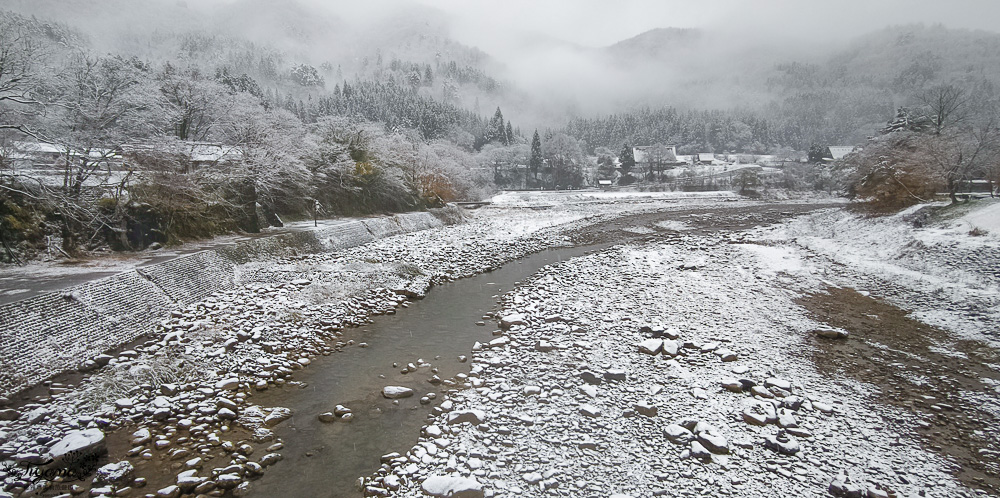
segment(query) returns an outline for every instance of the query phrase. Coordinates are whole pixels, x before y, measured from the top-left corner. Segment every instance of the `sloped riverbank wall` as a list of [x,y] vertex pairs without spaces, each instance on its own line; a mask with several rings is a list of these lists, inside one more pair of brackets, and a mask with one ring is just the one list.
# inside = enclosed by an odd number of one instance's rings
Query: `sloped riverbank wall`
[[153,331],[158,323],[169,316],[170,311],[199,301],[216,292],[227,290],[241,284],[240,265],[278,260],[294,255],[328,252],[360,245],[389,236],[443,226],[441,219],[426,211],[350,221],[338,225],[250,240],[225,247],[203,251],[164,262],[131,270],[57,291],[40,294],[21,301],[0,305],[0,396],[7,396],[64,371],[76,369],[84,360],[126,344]]

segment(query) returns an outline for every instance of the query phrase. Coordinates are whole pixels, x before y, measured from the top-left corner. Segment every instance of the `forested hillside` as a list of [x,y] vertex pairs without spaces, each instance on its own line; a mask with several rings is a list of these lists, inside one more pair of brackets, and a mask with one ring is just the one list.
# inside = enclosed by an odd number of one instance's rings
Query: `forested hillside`
[[477,152],[489,143],[488,157],[527,142],[497,108],[488,120],[459,106],[458,91],[469,85],[495,91],[500,85],[477,69],[450,61],[419,63],[396,58],[357,62],[362,69],[349,76],[333,61],[316,66],[268,43],[205,30],[151,31],[136,38],[119,52],[102,52],[94,47],[106,45],[74,26],[7,11],[0,13],[0,138],[1,236],[15,243],[38,248],[53,237],[67,254],[108,244],[117,249],[132,249],[238,229],[253,232],[284,217],[322,216],[415,209],[457,199],[477,199],[492,188],[492,178],[480,164],[487,159]]
[[592,185],[599,161],[606,177],[623,145],[676,145],[678,153],[788,154],[833,145],[860,145],[905,107],[907,116],[938,119],[934,97],[957,92],[965,132],[995,117],[1000,63],[1000,34],[919,25],[889,27],[846,43],[792,45],[739,33],[694,29],[656,29],[602,48],[590,48],[535,34],[520,41],[533,78],[475,47],[454,40],[446,12],[410,3],[367,17],[349,8],[323,9],[303,3],[246,0],[206,5],[152,0],[138,8],[126,0],[11,0],[0,18],[0,235],[26,255],[54,242],[68,253],[102,247],[133,249],[236,230],[254,231],[284,219],[416,209],[458,199],[477,199],[498,188],[554,188]]
[[[744,52],[723,50],[718,43],[739,43],[739,39],[722,42],[685,30],[652,33],[630,43],[620,43],[606,50],[616,60],[627,60],[629,68],[657,64],[668,67],[672,93],[658,104],[647,100],[638,110],[595,118],[572,119],[565,130],[591,146],[620,147],[622,143],[673,143],[686,152],[771,152],[784,147],[805,151],[812,144],[860,144],[895,115],[898,107],[922,107],[925,93],[941,85],[952,84],[965,90],[971,100],[969,108],[985,112],[995,108],[1000,80],[1000,34],[947,28],[942,26],[909,25],[890,27],[857,39],[823,57],[804,57],[775,60],[773,54],[735,57]],[[730,55],[713,61],[714,70],[724,69],[715,80],[700,88],[698,83],[705,73],[694,69],[701,63],[692,61],[690,54],[703,52]],[[739,105],[706,111],[689,108],[688,100],[699,100],[704,93],[718,93],[720,102],[741,101]]]

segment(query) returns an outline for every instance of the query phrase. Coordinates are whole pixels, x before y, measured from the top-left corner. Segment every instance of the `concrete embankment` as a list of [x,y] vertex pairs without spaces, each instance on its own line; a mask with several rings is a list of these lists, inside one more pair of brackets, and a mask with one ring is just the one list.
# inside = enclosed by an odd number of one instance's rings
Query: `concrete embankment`
[[79,368],[95,356],[128,343],[152,331],[160,321],[168,317],[171,309],[194,303],[216,292],[233,288],[253,279],[253,267],[293,255],[327,252],[357,246],[385,237],[444,225],[443,220],[428,211],[352,221],[326,228],[285,234],[243,242],[231,246],[204,251],[161,263],[131,270],[57,291],[43,293],[21,301],[0,305],[0,396],[7,396],[62,372]]

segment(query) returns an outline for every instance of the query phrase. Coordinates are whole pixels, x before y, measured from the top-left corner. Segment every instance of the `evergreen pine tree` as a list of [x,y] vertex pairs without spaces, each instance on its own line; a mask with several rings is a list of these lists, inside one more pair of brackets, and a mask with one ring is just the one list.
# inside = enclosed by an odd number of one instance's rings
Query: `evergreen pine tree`
[[530,154],[529,167],[532,172],[534,181],[537,185],[538,171],[542,164],[542,160],[541,141],[537,129],[536,129],[533,136],[531,144],[531,150]]
[[505,136],[505,145],[509,145],[514,143],[514,134],[511,123],[508,121],[506,125]]
[[487,135],[487,142],[491,142],[496,140],[501,142],[502,144],[507,145],[506,136],[506,132],[504,124],[504,119],[500,108],[498,107],[495,112],[495,113],[488,126]]
[[623,177],[627,177],[630,176],[630,172],[635,165],[635,162],[632,145],[625,143],[619,156],[620,165]]

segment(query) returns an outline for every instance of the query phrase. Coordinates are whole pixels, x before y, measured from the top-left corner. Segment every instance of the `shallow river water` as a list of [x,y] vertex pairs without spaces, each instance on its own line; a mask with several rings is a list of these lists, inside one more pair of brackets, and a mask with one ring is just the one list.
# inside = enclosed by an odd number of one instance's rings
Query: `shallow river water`
[[[417,372],[402,374],[401,370],[409,363],[423,360],[439,370],[437,374],[444,380],[469,370],[468,363],[459,362],[458,355],[469,355],[474,342],[492,340],[497,321],[482,317],[495,309],[499,296],[546,265],[558,262],[595,250],[596,246],[549,249],[510,263],[495,271],[434,287],[425,298],[398,309],[396,314],[376,317],[374,323],[346,332],[343,338],[366,343],[367,347],[351,346],[342,353],[317,357],[309,367],[296,373],[295,380],[306,383],[305,387],[288,386],[255,395],[251,401],[262,406],[281,406],[291,408],[295,415],[274,430],[284,443],[284,460],[269,469],[263,478],[253,483],[250,497],[325,497],[360,496],[354,484],[358,477],[369,474],[380,466],[380,456],[392,452],[404,453],[416,442],[427,415],[442,400],[440,396],[429,405],[420,405],[419,398],[429,393],[439,393],[445,389],[427,382],[433,374],[430,367],[419,368]],[[316,418],[319,413],[332,411],[337,404],[345,405],[355,413],[353,422],[322,423]],[[407,386],[417,391],[414,397],[403,399],[397,404],[381,396],[381,388],[387,385]]]

